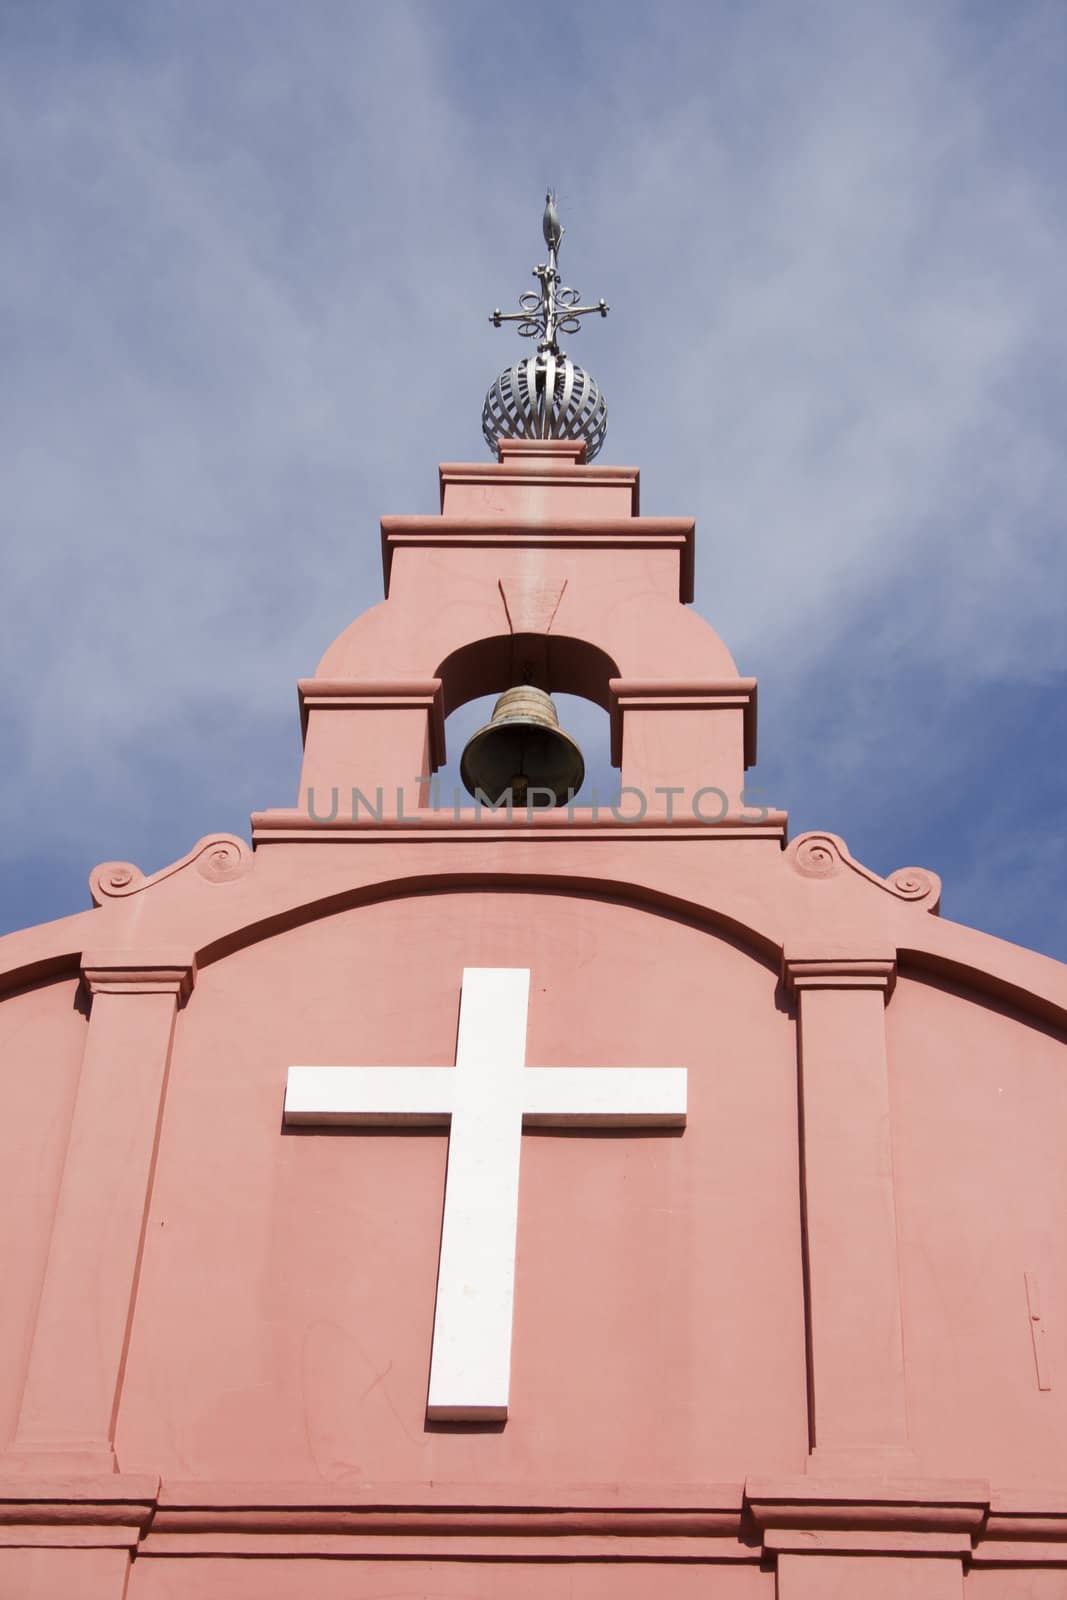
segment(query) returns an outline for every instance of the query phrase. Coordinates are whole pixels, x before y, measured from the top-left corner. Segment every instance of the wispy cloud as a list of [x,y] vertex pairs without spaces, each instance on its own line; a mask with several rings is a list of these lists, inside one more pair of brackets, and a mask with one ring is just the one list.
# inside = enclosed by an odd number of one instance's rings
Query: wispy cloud
[[[542,8],[542,27],[490,5],[186,3],[148,7],[47,5],[7,13],[0,81],[1,197],[10,249],[0,270],[7,377],[2,440],[7,605],[0,664],[10,695],[4,850],[86,867],[102,855],[131,854],[151,866],[182,853],[198,828],[237,825],[235,806],[288,802],[297,778],[292,686],[352,615],[380,596],[376,520],[382,511],[433,507],[435,461],[480,454],[480,398],[513,337],[488,328],[485,312],[519,292],[539,246],[538,203],[546,180],[563,192],[567,278],[615,307],[574,345],[602,382],[613,414],[605,457],[641,463],[646,508],[699,515],[699,606],[764,685],[761,740],[772,798],[808,825],[831,822],[888,868],[914,844],[954,860],[979,823],[938,796],[980,780],[992,706],[1003,723],[998,748],[1032,790],[1054,754],[1028,735],[1025,707],[1067,668],[1062,269],[1067,237],[1060,176],[1067,126],[1058,91],[1067,52],[1062,6],[692,4]],[[1039,893],[1011,933],[1045,943],[1063,937]],[[41,914],[17,890],[11,923]],[[917,788],[926,796],[923,827],[905,809]],[[1058,820],[1047,807],[1029,820],[1031,835]]]

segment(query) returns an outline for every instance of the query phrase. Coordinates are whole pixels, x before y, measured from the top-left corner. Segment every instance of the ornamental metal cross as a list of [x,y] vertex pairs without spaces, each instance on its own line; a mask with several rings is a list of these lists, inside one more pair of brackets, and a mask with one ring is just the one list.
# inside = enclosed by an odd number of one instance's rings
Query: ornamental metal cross
[[497,307],[488,319],[497,327],[512,320],[519,323],[518,333],[524,337],[539,337],[538,350],[559,354],[558,334],[571,334],[579,332],[581,316],[596,312],[605,318],[610,308],[602,297],[595,305],[580,305],[580,291],[562,285],[558,268],[558,255],[564,231],[559,219],[554,194],[547,193],[542,232],[549,251],[548,263],[535,266],[532,274],[541,284],[538,292],[529,291],[519,296],[520,312],[504,314]]
[[521,1135],[524,1127],[682,1127],[686,1119],[686,1069],[676,1068],[533,1068],[524,1066],[530,969],[464,969],[455,1067],[289,1067],[283,1119],[287,1125],[448,1126],[450,1131],[427,1416],[440,1421],[501,1420],[507,1418],[516,1248]]

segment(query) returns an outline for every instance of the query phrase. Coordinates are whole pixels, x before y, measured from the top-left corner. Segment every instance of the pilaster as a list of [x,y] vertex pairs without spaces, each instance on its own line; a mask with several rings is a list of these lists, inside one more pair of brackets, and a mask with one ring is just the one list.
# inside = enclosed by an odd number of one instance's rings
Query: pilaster
[[884,1010],[896,978],[895,958],[882,952],[866,958],[822,957],[807,959],[787,952],[783,966],[786,987],[797,998],[802,1191],[807,1299],[810,1472],[906,1473],[914,1467],[909,1444],[901,1315]]
[[112,1441],[135,1297],[177,1010],[190,993],[195,975],[194,959],[185,953],[157,952],[149,956],[114,950],[84,954],[81,973],[91,1000],[89,1026],[15,1439],[4,1466],[36,1471],[105,1472],[117,1470]]

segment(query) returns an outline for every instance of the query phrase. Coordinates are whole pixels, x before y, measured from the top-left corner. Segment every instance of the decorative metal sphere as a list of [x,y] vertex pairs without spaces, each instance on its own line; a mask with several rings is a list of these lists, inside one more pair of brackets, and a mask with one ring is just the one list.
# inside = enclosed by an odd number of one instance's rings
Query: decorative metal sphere
[[543,349],[505,369],[487,392],[482,417],[483,436],[495,456],[499,439],[583,439],[586,444],[586,462],[591,462],[602,448],[607,428],[607,407],[596,380],[561,352]]

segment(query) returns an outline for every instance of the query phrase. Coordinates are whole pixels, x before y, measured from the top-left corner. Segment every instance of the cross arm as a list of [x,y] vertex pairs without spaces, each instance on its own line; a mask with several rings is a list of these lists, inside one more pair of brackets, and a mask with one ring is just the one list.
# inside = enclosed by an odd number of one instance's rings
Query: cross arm
[[453,1068],[341,1067],[294,1066],[289,1068],[284,1105],[285,1125],[424,1126],[447,1126],[453,1109],[455,1072]]
[[685,1068],[527,1068],[523,1075],[523,1121],[526,1126],[608,1126],[681,1127],[685,1125],[687,1104],[686,1085],[687,1073]]

